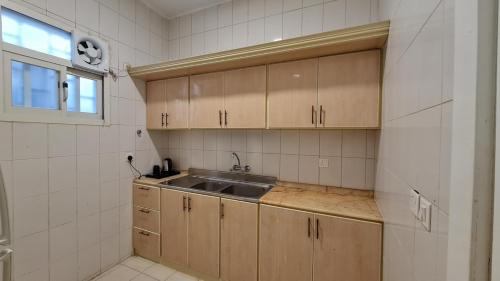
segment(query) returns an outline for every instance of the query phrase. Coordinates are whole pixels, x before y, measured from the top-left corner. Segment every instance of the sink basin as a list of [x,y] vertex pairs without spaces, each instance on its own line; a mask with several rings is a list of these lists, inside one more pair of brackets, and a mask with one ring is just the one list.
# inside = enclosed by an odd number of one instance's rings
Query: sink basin
[[240,197],[255,198],[257,199],[261,197],[267,192],[271,189],[268,187],[264,187],[252,185],[242,184],[234,184],[222,190],[221,189],[221,193]]
[[190,187],[191,188],[199,190],[215,192],[219,191],[228,187],[230,187],[231,184],[223,182],[209,181],[205,181],[207,182],[202,182]]

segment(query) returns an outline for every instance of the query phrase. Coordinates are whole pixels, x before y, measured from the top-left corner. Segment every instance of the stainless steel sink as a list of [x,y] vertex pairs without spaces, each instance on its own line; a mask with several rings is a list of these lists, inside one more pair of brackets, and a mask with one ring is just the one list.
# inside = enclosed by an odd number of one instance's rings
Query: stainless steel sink
[[[258,176],[243,174],[224,173],[211,171],[201,171],[201,174],[193,174],[160,183],[159,184],[168,188],[177,189],[185,191],[230,198],[240,200],[254,202],[258,202],[262,196],[272,189],[275,178]],[[192,172],[200,172],[196,170]]]

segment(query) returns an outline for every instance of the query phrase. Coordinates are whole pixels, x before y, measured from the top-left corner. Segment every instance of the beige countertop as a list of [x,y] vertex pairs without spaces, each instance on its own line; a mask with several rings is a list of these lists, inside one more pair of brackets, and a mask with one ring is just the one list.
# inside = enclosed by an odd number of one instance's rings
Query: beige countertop
[[[283,182],[278,182],[274,188],[260,199],[260,203],[265,204],[296,209],[324,214],[371,221],[378,222],[383,222],[382,217],[374,200],[372,191],[366,191],[343,188]],[[187,172],[181,172],[181,174],[163,179],[143,178],[134,180],[135,184],[156,185],[163,181],[173,179],[187,175]]]
[[342,188],[279,182],[273,189],[262,197],[259,201],[263,204],[285,207],[307,211],[350,218],[359,219],[377,222],[383,222],[382,217],[374,200],[372,191],[365,191]]

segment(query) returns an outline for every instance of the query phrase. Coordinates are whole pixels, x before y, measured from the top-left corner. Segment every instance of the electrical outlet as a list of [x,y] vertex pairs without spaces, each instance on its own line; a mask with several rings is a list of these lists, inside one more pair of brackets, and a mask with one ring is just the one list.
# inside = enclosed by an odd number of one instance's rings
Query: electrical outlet
[[319,159],[319,168],[328,168],[329,166],[329,160],[327,159]]
[[129,157],[132,157],[133,160],[134,156],[132,152],[131,154],[130,152],[126,154],[125,160],[128,161]]
[[430,232],[431,230],[431,213],[432,205],[428,200],[421,196],[420,201],[419,220],[420,220],[426,230]]
[[409,206],[411,211],[417,218],[419,217],[420,201],[420,195],[417,191],[412,189],[410,192]]

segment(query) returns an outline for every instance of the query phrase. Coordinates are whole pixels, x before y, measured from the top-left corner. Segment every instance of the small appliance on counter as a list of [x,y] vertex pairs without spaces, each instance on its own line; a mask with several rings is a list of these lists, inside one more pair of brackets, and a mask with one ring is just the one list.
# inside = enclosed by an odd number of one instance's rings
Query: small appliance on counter
[[155,165],[153,168],[153,172],[154,173],[145,175],[146,177],[151,178],[159,179],[168,177],[180,174],[180,172],[174,169],[173,168],[173,163],[171,159],[170,158],[166,158],[165,160],[164,158],[164,165],[162,170],[159,165]]

